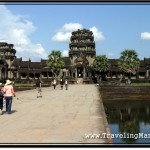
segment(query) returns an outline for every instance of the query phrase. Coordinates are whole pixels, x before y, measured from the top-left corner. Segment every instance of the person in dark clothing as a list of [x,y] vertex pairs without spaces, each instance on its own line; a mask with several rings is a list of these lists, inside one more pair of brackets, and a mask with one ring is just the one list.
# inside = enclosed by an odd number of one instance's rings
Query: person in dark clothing
[[3,105],[3,96],[2,83],[0,83],[0,115],[2,115]]
[[63,90],[63,79],[60,80],[61,90]]
[[65,85],[67,91],[68,89],[68,81],[69,80],[65,79]]
[[57,83],[55,78],[53,81],[54,90],[56,87],[56,85]]
[[42,97],[41,91],[42,93],[41,86],[41,82],[39,78],[38,78],[36,82],[37,95],[37,99],[38,97]]

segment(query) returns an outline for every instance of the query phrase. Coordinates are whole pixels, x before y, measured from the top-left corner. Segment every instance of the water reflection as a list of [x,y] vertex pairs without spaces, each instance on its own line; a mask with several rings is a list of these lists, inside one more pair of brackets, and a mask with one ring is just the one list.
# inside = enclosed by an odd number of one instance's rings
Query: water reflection
[[[118,134],[116,133],[122,134],[126,133],[128,135],[132,134],[134,135],[139,134],[139,133],[150,134],[150,101],[142,100],[138,101],[130,100],[126,101],[112,100],[103,100],[105,111],[111,132],[113,134]],[[150,145],[150,138],[144,138],[140,137],[140,138],[131,137],[129,138],[114,138],[113,141],[115,143],[149,143]]]

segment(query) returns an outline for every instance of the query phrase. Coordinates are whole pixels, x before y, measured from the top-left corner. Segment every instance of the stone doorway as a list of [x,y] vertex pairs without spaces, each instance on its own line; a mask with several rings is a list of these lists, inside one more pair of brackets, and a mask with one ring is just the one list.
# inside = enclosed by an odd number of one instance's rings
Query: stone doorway
[[77,67],[77,77],[79,78],[83,78],[83,67]]

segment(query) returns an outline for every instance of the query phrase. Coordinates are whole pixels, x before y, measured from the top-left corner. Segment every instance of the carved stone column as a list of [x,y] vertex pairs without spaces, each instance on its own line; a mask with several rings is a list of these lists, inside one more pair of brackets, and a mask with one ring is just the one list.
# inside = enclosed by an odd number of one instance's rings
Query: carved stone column
[[85,66],[83,69],[83,77],[87,77],[86,76]]
[[75,70],[75,78],[77,78],[77,67]]
[[146,78],[149,78],[149,70],[147,68],[146,73]]

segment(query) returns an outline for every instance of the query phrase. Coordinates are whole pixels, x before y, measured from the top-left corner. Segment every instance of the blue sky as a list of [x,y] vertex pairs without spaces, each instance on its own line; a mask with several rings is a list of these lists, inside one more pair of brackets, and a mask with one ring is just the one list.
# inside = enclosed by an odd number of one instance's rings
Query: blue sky
[[131,5],[129,2],[128,5],[103,5],[99,4],[95,5],[66,5],[66,2],[62,5],[56,4],[58,5],[51,5],[52,3],[45,5],[10,5],[6,4],[0,5],[0,21],[1,19],[0,28],[0,41],[5,41],[9,43],[13,43],[17,52],[17,57],[21,57],[25,60],[31,58],[32,61],[40,61],[41,58],[46,59],[48,54],[53,50],[58,50],[62,51],[63,55],[66,56],[69,49],[69,39],[72,31],[76,31],[79,27],[81,29],[83,28],[90,29],[94,34],[96,45],[96,55],[106,54],[108,58],[119,58],[120,52],[126,49],[132,49],[136,50],[138,54],[140,59],[142,59],[145,57],[150,57],[150,5]]

